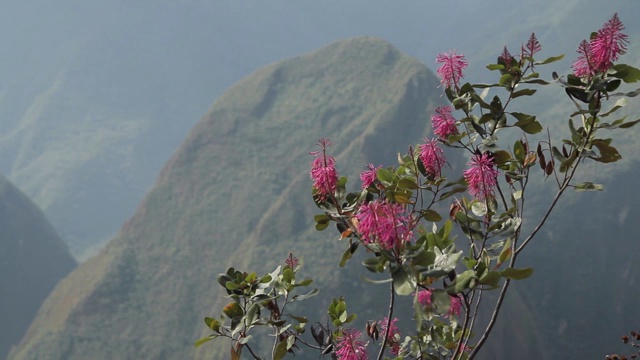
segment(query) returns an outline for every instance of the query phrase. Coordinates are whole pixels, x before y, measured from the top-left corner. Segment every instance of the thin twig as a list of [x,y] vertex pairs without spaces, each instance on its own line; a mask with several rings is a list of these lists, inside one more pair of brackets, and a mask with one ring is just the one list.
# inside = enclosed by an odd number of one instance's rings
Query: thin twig
[[381,360],[382,359],[387,342],[392,317],[395,298],[394,287],[393,282],[391,282],[390,289],[390,301],[388,313],[387,318],[387,322],[383,341],[377,357],[377,360]]

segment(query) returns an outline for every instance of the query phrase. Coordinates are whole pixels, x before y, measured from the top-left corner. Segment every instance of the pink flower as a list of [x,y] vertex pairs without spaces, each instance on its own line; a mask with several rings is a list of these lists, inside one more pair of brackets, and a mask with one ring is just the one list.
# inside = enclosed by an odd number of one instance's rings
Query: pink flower
[[595,37],[590,41],[590,48],[593,58],[595,66],[597,71],[605,72],[610,68],[613,62],[617,60],[622,53],[626,50],[626,45],[628,42],[628,36],[622,33],[624,26],[619,19],[616,13],[608,22],[604,24]]
[[456,316],[460,315],[462,308],[462,300],[459,295],[457,296],[450,296],[450,301],[451,299],[448,315],[451,316]]
[[336,354],[339,360],[364,360],[368,359],[366,348],[367,344],[359,339],[362,334],[355,329],[344,329],[337,339],[337,347]]
[[292,253],[291,252],[285,261],[285,264],[286,266],[292,268],[290,269],[295,269],[299,264],[299,259],[295,257],[294,257]]
[[338,174],[335,168],[335,158],[326,155],[326,148],[334,144],[329,139],[321,138],[317,143],[322,149],[318,151],[310,152],[310,154],[316,156],[312,163],[311,167],[310,176],[314,183],[315,194],[320,202],[324,202],[327,196],[333,195],[336,190],[338,178]]
[[438,136],[440,139],[445,140],[447,139],[449,135],[453,135],[458,134],[458,130],[456,126],[456,121],[452,114],[453,108],[450,106],[440,106],[436,108],[434,113],[431,117],[432,125],[434,134]]
[[412,233],[409,228],[410,218],[402,205],[393,203],[383,202],[376,200],[371,202],[362,204],[355,216],[358,221],[358,229],[362,241],[367,244],[377,243],[382,247],[389,250],[410,240]]
[[438,142],[434,139],[430,140],[426,138],[422,140],[426,143],[420,145],[419,148],[420,153],[419,157],[423,164],[427,173],[430,178],[437,178],[441,177],[441,172],[443,167],[446,162],[443,150],[439,146]]
[[512,57],[512,56],[507,47],[505,46],[503,50],[503,52],[499,57],[499,59],[502,59],[509,67]]
[[367,170],[365,170],[360,173],[360,177],[362,184],[362,189],[366,189],[367,188],[373,184],[377,177],[377,169],[383,168],[381,164],[378,168],[375,168],[373,164],[371,163],[367,165]]
[[589,44],[586,40],[583,40],[580,45],[577,51],[579,54],[578,58],[572,63],[573,70],[575,75],[579,77],[589,77],[595,75],[595,66],[593,66],[593,62]]
[[468,191],[472,196],[481,201],[494,196],[494,190],[497,185],[497,177],[499,173],[495,166],[493,158],[487,153],[474,155],[469,163],[467,165],[471,167],[463,172],[464,177],[468,185]]
[[422,305],[426,307],[431,307],[432,305],[432,291],[428,289],[423,289],[425,290],[420,290],[418,293],[418,302]]
[[525,47],[524,43],[521,47],[521,52],[523,57],[533,57],[537,52],[541,51],[541,46],[536,37],[534,33],[532,33]]
[[389,347],[392,354],[398,355],[400,350],[401,345],[399,341],[400,337],[399,330],[396,324],[399,318],[394,318],[389,325],[389,330],[387,333],[387,327],[388,317],[386,317],[380,322],[380,326],[383,334],[386,333],[387,335],[387,343]]
[[442,53],[437,55],[436,62],[442,64],[437,70],[437,74],[441,80],[441,84],[448,88],[454,87],[458,88],[459,82],[463,75],[462,70],[468,66],[468,63],[463,54],[458,55],[455,51],[451,51],[448,53]]
[[578,49],[579,57],[573,62],[572,66],[576,76],[592,76],[597,72],[606,72],[626,49],[628,42],[628,35],[622,33],[624,26],[618,17],[616,13],[591,39],[588,43],[584,40],[580,45]]

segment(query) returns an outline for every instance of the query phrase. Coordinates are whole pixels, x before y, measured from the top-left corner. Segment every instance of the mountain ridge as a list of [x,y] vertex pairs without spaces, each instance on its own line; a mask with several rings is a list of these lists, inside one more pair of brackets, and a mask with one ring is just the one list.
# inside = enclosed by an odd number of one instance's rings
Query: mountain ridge
[[[196,355],[193,343],[203,329],[201,321],[218,299],[210,293],[216,274],[225,270],[223,264],[241,254],[254,253],[256,270],[261,272],[289,253],[283,250],[333,251],[343,245],[333,241],[296,241],[296,236],[308,231],[313,212],[308,183],[309,152],[320,133],[336,141],[339,161],[346,160],[344,168],[363,167],[368,160],[391,162],[406,143],[405,137],[389,135],[373,144],[372,134],[386,134],[391,128],[399,128],[403,136],[409,134],[418,142],[420,133],[427,134],[428,114],[440,100],[437,80],[422,64],[401,54],[387,42],[366,37],[337,42],[312,53],[270,65],[254,73],[223,94],[194,128],[159,175],[153,188],[121,231],[100,253],[83,264],[63,281],[45,303],[20,346],[12,353],[10,358],[79,359],[92,355],[98,358],[182,358]],[[291,179],[295,185],[296,197],[302,200],[284,213],[281,209]],[[260,249],[268,249],[273,258],[258,253]],[[329,262],[334,266],[333,260],[319,259],[319,267]],[[67,296],[76,296],[76,303],[69,302]],[[313,234],[317,240],[327,234]],[[389,147],[377,152],[382,144]],[[379,155],[369,158],[373,150]],[[358,174],[348,174],[355,180]]]

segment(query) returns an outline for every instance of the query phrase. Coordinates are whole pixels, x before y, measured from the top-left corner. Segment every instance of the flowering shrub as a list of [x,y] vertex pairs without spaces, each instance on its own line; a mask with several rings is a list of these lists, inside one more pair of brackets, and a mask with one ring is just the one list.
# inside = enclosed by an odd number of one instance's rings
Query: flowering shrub
[[[320,138],[310,172],[314,200],[323,213],[315,217],[316,229],[323,230],[334,221],[347,245],[339,266],[344,265],[361,246],[367,250],[363,266],[372,273],[386,274],[390,288],[389,309],[382,320],[368,320],[365,333],[350,325],[357,316],[348,313],[344,298],[334,298],[327,310],[330,321],[326,326],[316,322],[310,327],[313,341],[302,338],[308,318],[283,312],[288,303],[304,300],[316,294],[317,290],[293,295],[300,288],[310,285],[311,280],[296,280],[300,265],[293,255],[272,273],[261,276],[231,269],[217,278],[231,299],[219,319],[205,318],[205,323],[214,333],[198,341],[196,346],[218,337],[230,338],[232,358],[237,359],[244,348],[256,359],[262,359],[250,346],[251,330],[258,325],[272,328],[274,343],[271,358],[280,359],[304,345],[337,359],[366,359],[375,352],[379,360],[387,354],[399,359],[471,359],[481,350],[492,330],[511,282],[529,277],[534,269],[516,267],[518,257],[543,226],[561,197],[569,187],[578,190],[601,190],[603,185],[574,181],[576,170],[586,161],[609,163],[622,158],[609,139],[600,137],[601,130],[632,127],[640,120],[604,122],[625,103],[618,101],[611,107],[604,106],[613,99],[636,96],[639,92],[615,93],[621,84],[640,81],[640,70],[617,62],[629,42],[616,13],[601,29],[578,46],[578,57],[573,63],[573,73],[563,77],[553,72],[553,81],[541,80],[536,68],[560,60],[562,55],[539,61],[535,58],[543,49],[533,33],[521,47],[519,55],[513,56],[506,47],[488,69],[499,73],[498,82],[490,84],[461,83],[468,63],[464,56],[453,51],[439,55],[436,60],[444,94],[452,105],[437,107],[431,119],[435,139],[428,138],[400,158],[396,166],[382,167],[369,164],[360,176],[361,184],[357,192],[347,192],[347,179],[338,175],[335,159],[329,155],[332,142]],[[569,136],[557,145],[550,138],[534,143],[527,136],[542,132],[543,127],[535,116],[510,110],[512,103],[536,94],[534,86],[553,84],[563,87],[576,110],[569,117]],[[529,180],[536,175],[555,180],[546,183],[557,188],[549,206],[527,235],[522,228]],[[412,297],[416,324],[413,333],[400,334],[394,316],[396,296]],[[450,173],[443,149],[446,146],[466,152],[469,161],[463,173]],[[482,292],[500,289],[485,324],[477,315],[480,303],[488,301]],[[449,206],[449,212],[443,216],[435,207],[440,203]],[[454,241],[453,228],[458,228],[466,239]],[[521,138],[507,145],[504,139],[510,133]],[[491,91],[505,94],[487,100]]]

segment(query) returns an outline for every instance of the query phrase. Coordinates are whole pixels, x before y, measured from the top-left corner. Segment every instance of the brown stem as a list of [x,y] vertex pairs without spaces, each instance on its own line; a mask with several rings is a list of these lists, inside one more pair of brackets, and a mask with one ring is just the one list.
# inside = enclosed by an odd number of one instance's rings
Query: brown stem
[[388,313],[387,318],[387,322],[382,345],[377,356],[377,360],[381,360],[383,356],[385,348],[387,344],[388,336],[390,328],[395,298],[394,287],[393,282],[391,282],[390,289],[390,301]]

